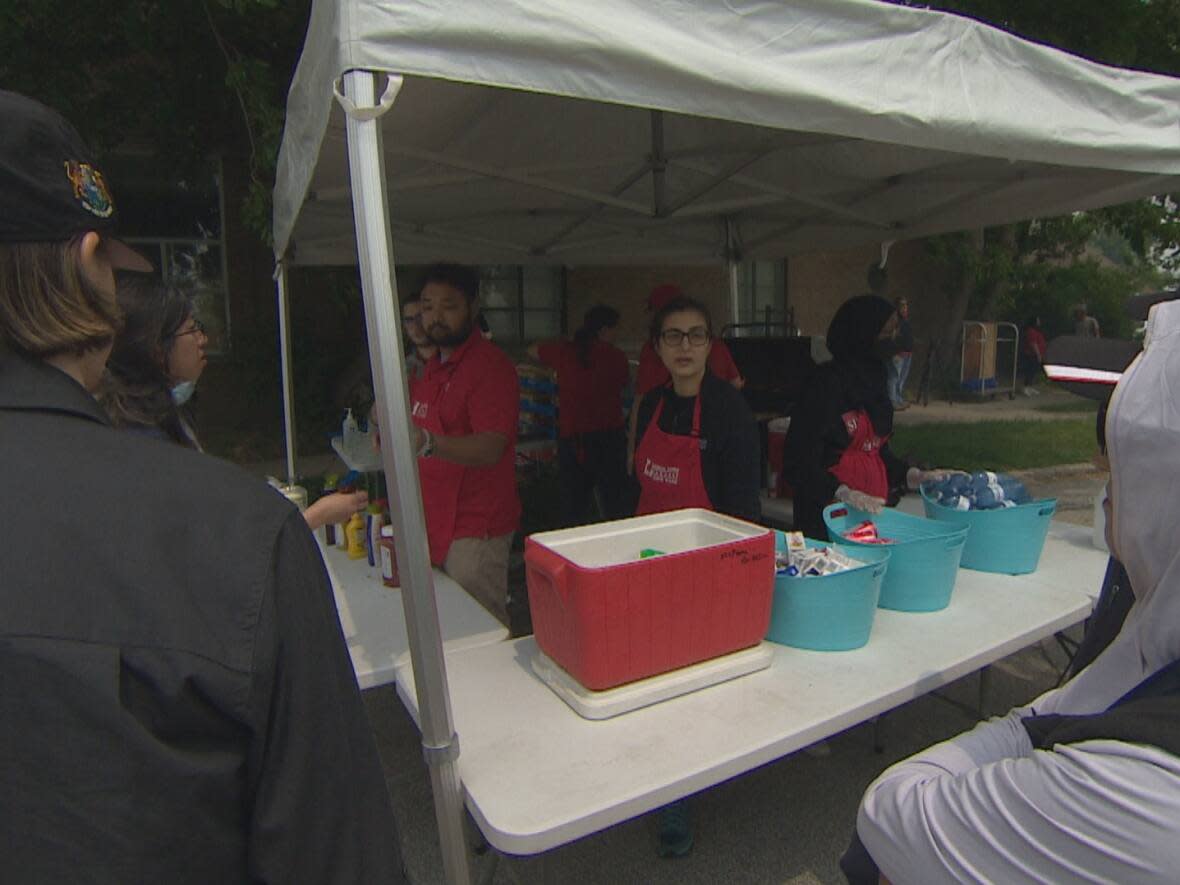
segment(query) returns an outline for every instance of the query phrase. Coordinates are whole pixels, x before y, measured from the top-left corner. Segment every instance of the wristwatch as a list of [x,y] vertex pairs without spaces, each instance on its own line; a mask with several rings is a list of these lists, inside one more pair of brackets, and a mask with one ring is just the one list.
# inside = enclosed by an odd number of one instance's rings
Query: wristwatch
[[433,454],[435,446],[435,440],[433,435],[429,430],[423,429],[423,433],[424,439],[422,444],[417,453],[417,457],[422,458],[430,457]]

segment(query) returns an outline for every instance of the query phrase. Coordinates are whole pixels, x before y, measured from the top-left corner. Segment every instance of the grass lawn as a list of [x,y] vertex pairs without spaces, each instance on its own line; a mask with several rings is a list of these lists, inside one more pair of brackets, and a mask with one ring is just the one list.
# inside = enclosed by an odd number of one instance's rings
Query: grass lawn
[[1042,421],[997,421],[973,423],[923,424],[897,427],[890,443],[893,452],[931,466],[970,470],[1014,470],[1084,462],[1089,460],[1096,450],[1095,429],[1092,422],[1070,419]]
[[1036,411],[1050,413],[1089,414],[1096,414],[1099,405],[1097,401],[1080,398],[1072,401],[1051,403],[1035,406]]

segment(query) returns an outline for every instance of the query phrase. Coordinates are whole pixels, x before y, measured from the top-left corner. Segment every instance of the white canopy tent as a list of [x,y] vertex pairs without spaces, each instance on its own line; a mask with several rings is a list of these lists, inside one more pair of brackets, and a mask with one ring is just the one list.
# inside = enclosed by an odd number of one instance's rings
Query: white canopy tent
[[275,193],[274,235],[278,272],[289,470],[294,472],[285,275],[290,265],[359,263],[383,439],[415,673],[448,875],[455,882],[467,878],[459,827],[461,799],[415,459],[411,449],[393,266],[393,239],[401,261],[416,263],[446,258],[474,263],[649,264],[718,262],[913,237],[1107,205],[1180,188],[1180,81],[1099,66],[957,17],[864,0],[643,0],[317,0],[290,94]]

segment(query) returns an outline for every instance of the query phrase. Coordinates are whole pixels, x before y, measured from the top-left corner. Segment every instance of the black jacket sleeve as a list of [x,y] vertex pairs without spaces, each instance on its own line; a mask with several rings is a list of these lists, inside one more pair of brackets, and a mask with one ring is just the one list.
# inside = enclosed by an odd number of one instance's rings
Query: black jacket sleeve
[[761,484],[760,477],[761,453],[757,424],[743,396],[726,383],[718,392],[728,400],[725,410],[729,425],[720,452],[720,477],[717,486],[719,499],[713,502],[717,511],[754,522],[759,521],[761,516],[760,501]]
[[805,386],[803,394],[792,410],[790,424],[784,448],[784,472],[797,497],[816,502],[829,502],[834,496],[840,483],[829,470],[850,442],[841,417],[843,409],[843,391],[835,375],[822,369],[815,371]]
[[249,756],[248,863],[251,874],[262,883],[404,883],[398,835],[383,771],[339,623],[331,587],[316,545],[301,516],[294,512],[279,532],[257,632],[250,713],[254,735]]

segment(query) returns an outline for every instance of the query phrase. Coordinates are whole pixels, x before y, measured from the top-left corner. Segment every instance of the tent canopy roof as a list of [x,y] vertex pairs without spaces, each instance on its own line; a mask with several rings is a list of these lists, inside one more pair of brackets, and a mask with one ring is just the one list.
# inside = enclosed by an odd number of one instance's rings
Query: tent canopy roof
[[290,95],[275,193],[275,253],[297,264],[353,264],[356,256],[342,109],[333,98],[333,84],[347,70],[366,69],[404,76],[401,91],[382,120],[386,175],[397,258],[408,263],[448,258],[481,263],[692,263],[733,256],[764,257],[949,231],[1117,203],[1174,189],[1180,177],[1180,80],[1100,66],[955,16],[864,0],[802,0],[788,4],[743,0],[498,0],[317,0]]

